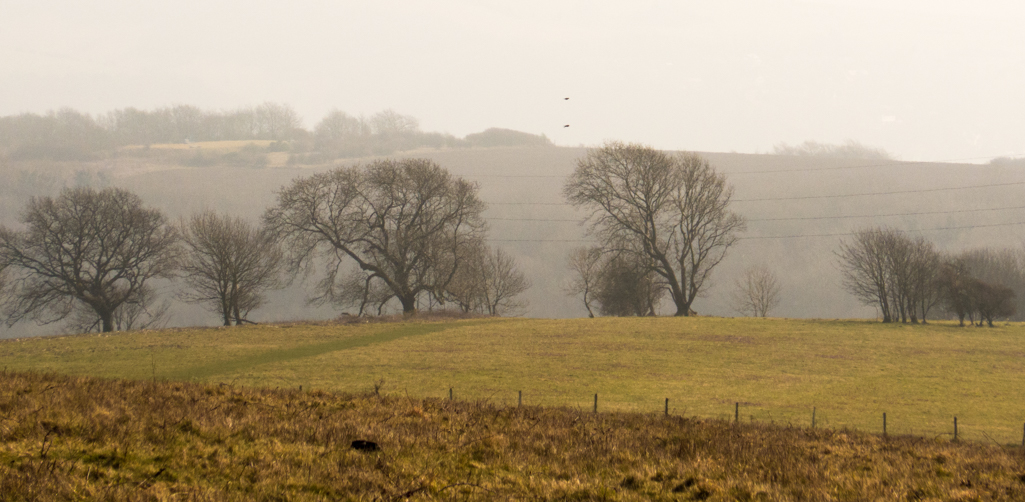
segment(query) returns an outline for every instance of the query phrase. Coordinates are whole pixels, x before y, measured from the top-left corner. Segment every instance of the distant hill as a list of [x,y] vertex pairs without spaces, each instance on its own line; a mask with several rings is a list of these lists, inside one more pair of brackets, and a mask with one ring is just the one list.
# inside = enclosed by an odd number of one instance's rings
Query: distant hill
[[471,146],[482,147],[515,146],[552,146],[552,142],[544,135],[537,135],[508,129],[498,128],[490,128],[480,133],[469,134],[464,138]]

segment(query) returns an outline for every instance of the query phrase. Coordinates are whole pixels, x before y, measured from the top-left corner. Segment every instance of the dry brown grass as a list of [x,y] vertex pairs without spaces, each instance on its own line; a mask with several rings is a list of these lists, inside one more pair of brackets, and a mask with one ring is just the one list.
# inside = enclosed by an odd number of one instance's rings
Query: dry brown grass
[[[255,389],[163,382],[96,379],[4,371],[0,376],[0,498],[7,500],[367,500],[428,499],[516,500],[531,499],[609,500],[1025,500],[1025,463],[1020,449],[915,437],[885,437],[845,431],[742,424],[649,414],[599,413],[561,408],[497,407],[489,403],[337,394],[316,391]],[[382,451],[364,454],[349,448],[356,438],[377,441]]]

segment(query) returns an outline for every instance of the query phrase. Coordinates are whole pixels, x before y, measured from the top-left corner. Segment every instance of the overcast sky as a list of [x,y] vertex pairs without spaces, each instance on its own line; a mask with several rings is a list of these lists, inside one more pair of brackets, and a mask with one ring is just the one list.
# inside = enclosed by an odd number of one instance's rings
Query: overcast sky
[[291,104],[311,128],[332,108],[367,116],[387,108],[419,118],[422,128],[463,136],[492,126],[545,134],[561,145],[593,145],[607,139],[643,142],[660,148],[711,151],[766,152],[779,142],[858,140],[909,160],[957,160],[1025,153],[1025,2],[819,0],[815,1],[476,1],[320,1],[22,1],[0,0],[0,115],[46,111],[66,106],[96,114],[123,107],[150,108],[189,103],[208,109],[228,109],[270,101]]

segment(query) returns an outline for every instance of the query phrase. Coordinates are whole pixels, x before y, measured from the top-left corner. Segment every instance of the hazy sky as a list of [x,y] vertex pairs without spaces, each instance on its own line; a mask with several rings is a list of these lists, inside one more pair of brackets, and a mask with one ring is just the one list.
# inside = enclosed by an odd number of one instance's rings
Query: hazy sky
[[905,160],[951,160],[1025,153],[1025,3],[1009,1],[681,1],[675,2],[521,1],[292,2],[274,1],[0,1],[0,115],[52,110],[66,105],[92,114],[129,106],[147,109],[175,104],[192,104],[209,109],[228,109],[270,101],[291,104],[312,128],[331,108],[368,115],[387,108],[420,118],[422,128],[461,136],[495,126],[546,134],[560,145],[595,144],[607,139],[638,141],[662,148],[714,151],[767,152],[778,142],[855,140],[887,149]]

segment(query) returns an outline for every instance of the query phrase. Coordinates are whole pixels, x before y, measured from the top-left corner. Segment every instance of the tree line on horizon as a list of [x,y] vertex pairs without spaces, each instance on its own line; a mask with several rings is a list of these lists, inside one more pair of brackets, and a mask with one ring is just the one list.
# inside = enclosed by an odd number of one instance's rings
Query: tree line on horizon
[[[419,148],[511,146],[551,146],[551,141],[545,136],[499,128],[493,128],[461,138],[445,133],[422,131],[416,118],[387,109],[369,116],[355,116],[333,109],[311,129],[304,128],[302,119],[294,109],[285,104],[266,103],[225,111],[211,111],[188,105],[177,105],[149,110],[142,110],[131,107],[115,110],[96,116],[65,108],[43,114],[25,113],[0,117],[0,158],[15,160],[89,161],[116,155],[122,147],[212,141],[243,140],[268,140],[273,142],[264,151],[289,151],[291,163],[322,163],[332,159],[380,155]],[[130,152],[137,155],[146,150]]]

